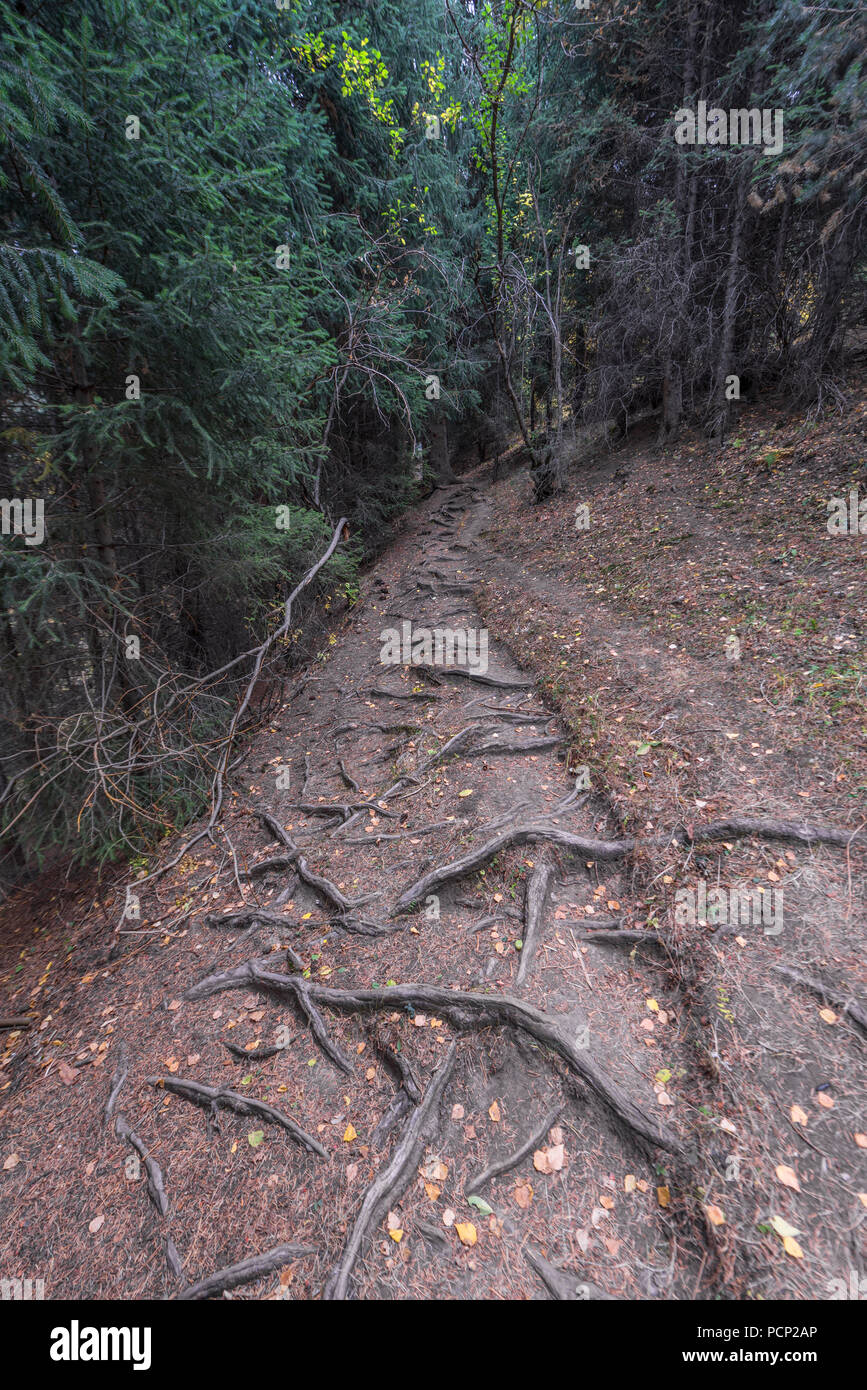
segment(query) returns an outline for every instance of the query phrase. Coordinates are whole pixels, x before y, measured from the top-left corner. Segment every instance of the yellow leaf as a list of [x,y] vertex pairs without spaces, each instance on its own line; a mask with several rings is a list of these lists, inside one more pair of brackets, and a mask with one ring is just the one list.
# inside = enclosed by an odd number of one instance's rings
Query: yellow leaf
[[803,1125],[808,1125],[808,1117],[802,1108],[797,1105],[792,1105],[790,1112],[790,1117],[793,1123]]
[[787,1237],[794,1237],[800,1234],[799,1230],[791,1225],[778,1215],[771,1217],[771,1225],[776,1232],[783,1238]]
[[798,1242],[792,1236],[785,1236],[783,1239],[783,1246],[787,1254],[794,1258],[803,1259],[803,1252]]
[[473,1246],[477,1243],[477,1232],[474,1224],[470,1222],[462,1223],[459,1222],[455,1224],[455,1230],[459,1238],[464,1245]]
[[668,1186],[659,1186],[657,1189],[657,1196],[660,1207],[667,1208],[670,1206],[670,1192]]
[[635,1175],[629,1174],[624,1177],[624,1189],[626,1193],[632,1193],[636,1188],[636,1179]]
[[436,1184],[425,1181],[424,1185],[428,1198],[432,1201],[436,1201],[441,1194],[441,1188]]
[[796,1191],[801,1191],[800,1184],[796,1174],[792,1168],[786,1165],[778,1165],[775,1170],[778,1180],[784,1185]]
[[824,1008],[819,1011],[819,1015],[827,1024],[834,1024],[837,1020],[837,1016],[830,1008]]
[[495,1123],[501,1122],[501,1112],[497,1101],[495,1100],[489,1108],[488,1113],[491,1120]]
[[705,1208],[709,1220],[715,1227],[725,1223],[725,1216],[722,1210],[716,1204],[708,1204]]
[[349,1123],[345,1131],[343,1138],[343,1142],[350,1142],[356,1138],[357,1138],[357,1132],[352,1124]]
[[650,1011],[655,1013],[659,1011],[659,1007],[658,1002],[654,999],[646,999],[646,1006]]
[[816,1100],[821,1107],[830,1109],[834,1107],[834,1098],[825,1092],[816,1092]]
[[463,789],[458,794],[460,798],[464,798],[472,794],[473,794],[473,789]]

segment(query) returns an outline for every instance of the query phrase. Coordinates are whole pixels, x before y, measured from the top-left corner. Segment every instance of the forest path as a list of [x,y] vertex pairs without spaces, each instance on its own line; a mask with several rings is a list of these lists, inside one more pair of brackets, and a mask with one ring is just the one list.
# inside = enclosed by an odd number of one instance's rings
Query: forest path
[[503,645],[490,638],[487,663],[433,670],[382,661],[390,631],[481,630],[473,589],[494,558],[484,538],[491,511],[486,491],[472,480],[429,498],[367,578],[361,602],[249,751],[215,848],[199,846],[143,900],[142,933],[168,918],[167,929],[105,955],[105,924],[92,921],[49,985],[53,1027],[15,1046],[0,1154],[18,1159],[2,1176],[3,1223],[23,1278],[44,1270],[52,1297],[163,1297],[256,1255],[266,1259],[209,1287],[241,1287],[240,1297],[483,1298],[693,1298],[730,1294],[734,1256],[706,1215],[724,1191],[735,1123],[695,1041],[703,996],[686,994],[676,948],[638,918],[653,846],[630,849],[603,799],[575,791],[576,750]]

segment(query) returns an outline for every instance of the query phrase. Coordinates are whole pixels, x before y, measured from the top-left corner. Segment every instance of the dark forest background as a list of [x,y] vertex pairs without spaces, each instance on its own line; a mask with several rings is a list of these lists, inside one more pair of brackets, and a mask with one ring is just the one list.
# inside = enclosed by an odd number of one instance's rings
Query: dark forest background
[[[138,852],[202,813],[254,650],[280,622],[286,594],[325,549],[338,518],[349,517],[349,537],[298,601],[290,631],[272,647],[248,713],[259,718],[287,670],[322,646],[331,616],[356,598],[358,567],[388,541],[395,521],[414,498],[520,440],[540,498],[564,486],[582,430],[621,436],[635,417],[652,411],[663,446],[687,420],[722,438],[733,422],[732,375],[743,397],[782,388],[809,413],[833,413],[844,400],[843,356],[858,350],[865,300],[865,10],[856,3],[809,7],[786,0],[594,0],[586,10],[566,0],[343,0],[32,0],[0,7],[0,497],[45,500],[45,541],[0,536],[0,809],[4,831],[0,882],[64,854],[97,861]],[[674,113],[703,100],[716,107],[782,110],[784,147],[677,144]]]

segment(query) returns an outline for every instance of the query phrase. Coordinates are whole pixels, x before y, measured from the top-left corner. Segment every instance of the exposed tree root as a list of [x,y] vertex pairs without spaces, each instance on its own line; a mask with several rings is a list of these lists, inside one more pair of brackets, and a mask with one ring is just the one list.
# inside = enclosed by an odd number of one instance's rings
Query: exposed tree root
[[764,838],[774,838],[789,839],[803,843],[822,843],[846,848],[856,842],[867,843],[867,834],[862,829],[851,832],[833,827],[806,822],[796,822],[768,819],[757,820],[744,818],[732,818],[727,820],[694,827],[691,835],[684,832],[685,838],[694,842],[753,836]]
[[504,850],[514,845],[545,841],[578,851],[586,858],[601,860],[613,860],[624,856],[633,846],[634,840],[607,842],[578,836],[557,827],[534,823],[520,823],[505,830],[458,860],[431,870],[402,893],[393,910],[394,916],[409,911],[427,895],[436,891],[445,884],[474,870]]
[[248,1050],[234,1043],[224,1041],[223,1046],[239,1059],[246,1061],[256,1061],[268,1059],[285,1051],[285,1047],[277,1045]]
[[208,927],[235,930],[242,930],[258,925],[271,925],[288,931],[296,925],[280,914],[267,910],[253,907],[226,914],[206,914],[202,920]]
[[471,749],[467,756],[478,756],[496,754],[516,754],[521,755],[541,752],[561,746],[563,742],[562,738],[558,736],[542,736],[522,741],[510,741],[494,736],[485,740]]
[[789,980],[813,993],[838,1010],[840,1014],[847,1015],[865,1032],[867,1032],[867,1011],[863,1005],[856,1000],[852,999],[838,986],[832,985],[816,977],[808,975],[786,965],[778,965],[773,967],[774,972],[780,974]]
[[328,1279],[322,1297],[327,1300],[341,1300],[347,1297],[352,1269],[360,1251],[367,1232],[402,1194],[414,1174],[426,1142],[429,1128],[434,1126],[440,1101],[454,1066],[457,1044],[453,1042],[447,1056],[429,1084],[421,1104],[415,1108],[391,1159],[385,1169],[378,1174],[365,1193],[358,1216],[341,1257]]
[[382,1149],[389,1133],[413,1107],[413,1103],[402,1087],[392,1098],[386,1110],[380,1119],[371,1137],[371,1147],[377,1151]]
[[197,1082],[168,1076],[148,1078],[148,1084],[161,1087],[212,1112],[220,1106],[241,1115],[250,1115],[283,1128],[305,1149],[324,1158],[328,1157],[326,1150],[316,1139],[310,1136],[289,1116],[268,1104],[226,1089]]
[[543,1142],[549,1131],[556,1122],[563,1110],[563,1103],[561,1102],[549,1111],[541,1125],[518,1150],[505,1158],[493,1163],[469,1182],[465,1188],[465,1195],[471,1195],[477,1192],[491,1180],[514,1168]]
[[584,944],[591,944],[595,942],[601,942],[605,944],[642,944],[655,947],[664,945],[663,939],[658,932],[639,929],[621,929],[617,928],[603,929],[598,930],[586,929],[581,934],[581,939]]
[[[256,812],[258,817],[272,833],[291,853],[284,866],[278,858],[264,862],[272,866],[292,867],[303,882],[318,891],[345,914],[380,894],[367,895],[355,900],[348,900],[331,881],[317,874],[309,868],[305,859],[291,838],[268,811],[260,808]],[[260,864],[251,874],[262,869]]]
[[184,1276],[183,1265],[178,1251],[171,1237],[166,1234],[165,1241],[165,1250],[166,1260],[170,1270],[178,1281],[182,1281]]
[[618,1301],[598,1286],[581,1279],[577,1273],[563,1270],[552,1264],[530,1245],[524,1247],[524,1257],[538,1275],[554,1299],[561,1301]]
[[350,845],[364,845],[377,844],[383,841],[393,841],[418,837],[445,828],[453,828],[462,823],[456,822],[454,818],[399,832],[374,834],[345,838],[344,843]]
[[127,1143],[140,1154],[146,1170],[148,1194],[157,1210],[162,1217],[166,1216],[169,1204],[160,1167],[150,1156],[145,1144],[131,1128],[126,1118],[122,1113],[118,1113],[114,1122],[115,1135],[122,1141]]
[[458,666],[449,666],[435,667],[425,663],[413,663],[413,669],[427,674],[439,680],[443,677],[457,677],[489,686],[502,689],[526,690],[535,688],[536,682],[534,678],[511,678],[503,676],[494,676],[489,673],[476,673]]
[[639,842],[634,836],[609,842],[580,836],[553,826],[525,823],[514,826],[476,849],[462,859],[432,870],[403,892],[394,909],[394,915],[409,911],[425,896],[452,880],[470,872],[503,850],[514,845],[546,841],[578,852],[588,859],[608,861],[624,857],[633,852],[639,843],[647,847],[668,845],[675,841],[698,843],[703,841],[753,835],[768,838],[783,838],[848,847],[859,836],[825,826],[779,821],[730,820],[695,827],[691,836],[684,830],[668,835],[650,837]]
[[110,1093],[105,1108],[104,1117],[106,1124],[111,1119],[117,1099],[129,1073],[129,1061],[126,1046],[121,1042],[118,1054],[118,1059],[116,1068],[112,1078]]
[[176,1297],[176,1301],[202,1300],[244,1284],[250,1283],[299,1258],[315,1253],[314,1248],[295,1244],[284,1244],[262,1254],[244,1260],[217,1272],[180,1292]]
[[25,1017],[2,1017],[0,1020],[0,1030],[23,1030],[33,1027],[33,1020]]
[[373,990],[338,990],[267,970],[267,962],[249,961],[234,969],[208,976],[185,992],[185,999],[201,999],[223,990],[248,985],[298,997],[304,991],[311,1006],[315,1002],[342,1012],[394,1010],[407,1005],[448,1018],[457,1028],[509,1025],[522,1030],[557,1053],[591,1088],[625,1126],[651,1144],[679,1155],[683,1151],[680,1142],[640,1108],[589,1056],[554,1019],[523,1001],[507,995],[469,993],[423,984],[410,983]]
[[527,885],[525,903],[525,921],[520,959],[516,980],[516,985],[521,985],[527,977],[538,943],[541,926],[543,922],[545,905],[550,888],[553,872],[551,865],[543,862],[536,865]]

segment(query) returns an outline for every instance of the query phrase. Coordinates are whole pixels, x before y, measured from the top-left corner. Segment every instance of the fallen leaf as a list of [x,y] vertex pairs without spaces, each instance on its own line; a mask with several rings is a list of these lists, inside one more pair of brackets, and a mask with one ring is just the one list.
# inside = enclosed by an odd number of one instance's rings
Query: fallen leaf
[[248,1133],[248,1141],[251,1147],[256,1148],[261,1145],[264,1139],[264,1131],[259,1130]]
[[599,1198],[600,1205],[605,1209],[609,1211],[613,1209],[615,1204],[613,1199],[606,1195],[604,1195]]
[[432,1201],[436,1201],[441,1194],[442,1188],[436,1184],[425,1181],[424,1185],[428,1198]]
[[803,1252],[798,1242],[792,1236],[785,1236],[783,1239],[783,1246],[787,1254],[794,1258],[803,1259]]
[[17,1166],[20,1161],[19,1154],[12,1152],[4,1161],[2,1166],[4,1171],[8,1171]]
[[544,1150],[536,1150],[533,1157],[534,1168],[544,1174],[551,1174],[562,1170],[565,1156],[564,1146],[560,1144],[551,1146]]
[[456,1218],[456,1214],[452,1208],[446,1208],[443,1212],[442,1218],[444,1226],[451,1227],[454,1223]]
[[837,1020],[837,1016],[830,1008],[824,1008],[819,1011],[819,1015],[827,1024],[834,1024]]
[[801,1189],[797,1176],[792,1168],[786,1165],[778,1165],[775,1170],[778,1180],[784,1185],[800,1193]]
[[808,1125],[808,1116],[800,1106],[793,1104],[790,1111],[790,1117],[793,1123],[803,1125]]
[[854,1139],[857,1146],[863,1148],[867,1147],[867,1134],[859,1133],[854,1133]]
[[800,1234],[799,1230],[790,1225],[785,1219],[778,1215],[774,1215],[771,1219],[770,1223],[774,1230],[782,1237],[794,1237]]
[[104,1223],[105,1219],[105,1215],[101,1214],[91,1220],[88,1226],[89,1232],[93,1234],[97,1233]]
[[514,1191],[514,1198],[518,1206],[525,1210],[529,1208],[532,1200],[533,1190],[529,1184],[518,1184]]
[[460,1104],[456,1104],[452,1106],[451,1116],[452,1120],[459,1120],[464,1118],[465,1112],[464,1107]]
[[463,1223],[457,1222],[455,1226],[456,1233],[463,1244],[471,1247],[475,1245],[477,1241],[477,1230],[473,1223],[469,1222]]
[[635,1175],[629,1174],[624,1177],[624,1189],[626,1193],[630,1193],[636,1190],[636,1180]]
[[621,1241],[613,1237],[605,1237],[603,1242],[612,1257],[616,1257],[617,1254],[621,1245]]
[[350,1122],[347,1126],[343,1136],[343,1142],[350,1142],[356,1138],[357,1138],[357,1132]]
[[668,1186],[659,1186],[657,1189],[657,1196],[660,1207],[667,1208],[670,1206],[670,1192]]
[[720,1207],[714,1204],[708,1204],[705,1208],[706,1213],[712,1225],[717,1226],[721,1225],[725,1223],[725,1216]]
[[496,1100],[495,1100],[488,1109],[488,1113],[491,1120],[495,1123],[501,1122],[501,1113],[500,1108]]
[[493,1209],[489,1206],[485,1200],[475,1194],[471,1194],[467,1199],[468,1204],[474,1207],[479,1211],[481,1215],[493,1216]]
[[821,1107],[830,1109],[834,1107],[835,1102],[833,1097],[826,1092],[820,1091],[816,1093],[816,1098],[817,1102]]

